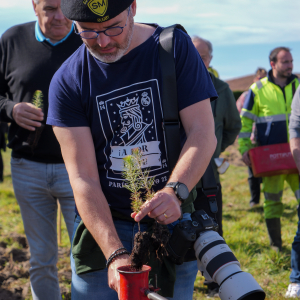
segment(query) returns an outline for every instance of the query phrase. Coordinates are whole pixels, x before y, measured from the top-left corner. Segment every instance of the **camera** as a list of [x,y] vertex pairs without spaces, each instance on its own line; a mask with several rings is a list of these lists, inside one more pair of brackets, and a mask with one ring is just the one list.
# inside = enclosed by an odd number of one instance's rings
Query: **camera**
[[194,244],[199,236],[201,232],[207,231],[209,230],[218,231],[218,225],[215,220],[208,216],[204,210],[199,210],[194,212],[191,216],[191,220],[187,220],[181,221],[174,227],[171,237],[167,246],[167,250],[169,257],[175,264],[180,265],[185,261],[196,260],[195,252],[193,249]]
[[173,232],[167,246],[168,256],[170,260],[179,265],[186,261],[185,256],[192,250],[194,257],[197,261],[198,268],[208,282],[216,282],[219,286],[219,295],[222,300],[264,300],[266,295],[262,289],[251,274],[242,271],[239,262],[223,238],[217,233],[218,227],[217,223],[203,210],[198,210],[191,214],[191,220],[180,221],[174,228]]

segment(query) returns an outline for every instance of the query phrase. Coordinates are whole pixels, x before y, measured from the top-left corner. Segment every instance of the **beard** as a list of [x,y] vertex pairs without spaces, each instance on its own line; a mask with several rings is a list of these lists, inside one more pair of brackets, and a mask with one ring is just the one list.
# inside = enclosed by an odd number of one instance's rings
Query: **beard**
[[286,70],[277,70],[277,73],[279,77],[284,78],[288,78],[290,77],[292,73],[292,69],[288,69]]
[[[130,18],[129,20],[127,36],[122,44],[116,43],[118,42],[110,43],[104,48],[102,48],[97,44],[91,47],[83,40],[85,44],[91,55],[102,62],[107,63],[113,63],[121,59],[129,49],[132,40],[134,29],[134,23],[133,18]],[[106,53],[102,54],[97,50],[104,50],[116,47],[115,48],[117,49],[112,53]]]

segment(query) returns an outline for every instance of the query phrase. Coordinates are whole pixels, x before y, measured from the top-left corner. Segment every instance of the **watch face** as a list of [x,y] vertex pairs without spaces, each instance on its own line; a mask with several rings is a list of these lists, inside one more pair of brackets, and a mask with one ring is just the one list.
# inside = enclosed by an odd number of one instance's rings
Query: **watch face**
[[179,184],[177,188],[177,193],[180,198],[184,200],[186,200],[188,198],[189,194],[188,188],[187,188],[185,184]]

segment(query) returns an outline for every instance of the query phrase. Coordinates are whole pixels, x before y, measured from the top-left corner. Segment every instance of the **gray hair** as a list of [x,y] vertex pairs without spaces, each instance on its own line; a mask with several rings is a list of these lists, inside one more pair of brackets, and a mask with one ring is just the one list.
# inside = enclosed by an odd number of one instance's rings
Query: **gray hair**
[[201,38],[198,36],[193,36],[192,38],[192,42],[195,43],[199,42],[197,43],[203,42],[207,45],[209,52],[210,56],[212,56],[213,49],[212,44],[211,42],[205,39]]
[[34,0],[32,1],[36,4],[39,4],[39,0]]

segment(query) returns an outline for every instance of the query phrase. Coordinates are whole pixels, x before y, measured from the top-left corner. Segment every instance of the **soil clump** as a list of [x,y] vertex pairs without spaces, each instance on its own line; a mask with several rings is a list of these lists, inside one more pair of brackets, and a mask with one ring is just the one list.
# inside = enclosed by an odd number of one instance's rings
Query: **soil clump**
[[154,222],[153,225],[152,232],[137,232],[134,239],[134,247],[131,254],[131,268],[134,270],[141,270],[143,266],[149,262],[150,258],[150,252],[155,253],[156,258],[162,261],[164,257],[168,255],[166,249],[167,244],[170,237],[169,231],[167,227],[156,222]]

